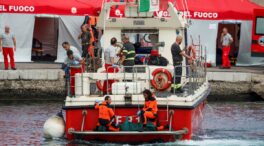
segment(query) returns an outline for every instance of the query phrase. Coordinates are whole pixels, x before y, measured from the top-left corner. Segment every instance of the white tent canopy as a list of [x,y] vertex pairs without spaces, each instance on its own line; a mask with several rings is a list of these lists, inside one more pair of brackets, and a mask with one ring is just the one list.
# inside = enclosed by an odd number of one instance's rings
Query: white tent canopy
[[[15,62],[31,62],[31,56],[33,33],[36,15],[39,17],[39,15],[27,14],[0,14],[0,32],[3,32],[4,25],[8,25],[11,27],[11,31],[15,34],[17,41],[17,50],[15,53]],[[218,30],[218,25],[221,20],[200,20],[192,19],[192,24],[188,30],[188,38],[190,39],[191,34],[193,38],[196,43],[199,35],[200,35],[202,45],[207,48],[207,60],[214,64],[216,63],[216,41]],[[63,62],[66,56],[65,52],[61,45],[63,41],[68,41],[74,46],[81,50],[81,46],[79,41],[77,38],[80,32],[80,27],[83,22],[84,18],[83,16],[62,16],[48,15],[59,18],[58,47],[57,54],[57,58],[54,62]],[[251,41],[252,21],[239,21],[241,24],[240,42],[239,47],[239,52],[237,60],[237,65],[241,66],[258,65],[264,65],[264,57],[251,57]],[[3,57],[4,56],[0,55],[0,61],[3,62]]]
[[[191,34],[194,39],[194,43],[195,42],[199,41],[197,39],[200,34],[201,45],[202,44],[207,50],[207,61],[209,61],[213,64],[215,65],[216,63],[216,46],[217,40],[218,26],[219,22],[223,22],[223,20],[198,20],[192,19],[192,24],[188,30],[188,40],[190,43],[190,36]],[[251,54],[251,50],[252,30],[252,21],[225,20],[225,22],[237,22],[241,23],[241,29],[239,47],[239,51],[237,59],[237,64],[235,65],[241,66],[264,65],[264,57],[252,57]]]
[[[26,14],[0,14],[0,32],[2,33],[4,30],[4,26],[6,25],[10,26],[11,30],[11,32],[15,35],[17,42],[17,50],[15,53],[15,61],[18,62],[31,62],[32,43],[35,20],[36,16],[40,17],[38,16],[40,15]],[[77,38],[80,32],[80,26],[82,25],[84,18],[84,16],[66,16],[44,15],[41,17],[46,17],[50,16],[57,17],[59,18],[59,22],[58,43],[57,58],[54,62],[63,62],[66,56],[66,54],[64,50],[61,45],[63,41],[67,41],[72,45],[76,47],[81,50],[81,46],[79,41]],[[4,56],[0,55],[0,61],[3,62],[3,57]]]

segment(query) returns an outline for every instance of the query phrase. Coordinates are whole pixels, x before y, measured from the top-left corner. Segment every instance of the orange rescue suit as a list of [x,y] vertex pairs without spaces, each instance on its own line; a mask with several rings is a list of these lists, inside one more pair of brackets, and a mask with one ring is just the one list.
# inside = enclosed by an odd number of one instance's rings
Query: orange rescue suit
[[90,44],[88,50],[89,53],[92,58],[94,59],[95,55],[94,57],[94,47],[95,49],[94,44],[95,40],[94,35],[92,29],[91,27],[89,31],[91,35],[90,42]]
[[98,104],[95,105],[95,109],[99,109],[99,119],[109,120],[107,121],[111,122],[109,121],[114,117],[114,113],[112,109],[112,108],[109,107],[107,102],[106,101],[102,102],[104,103]]
[[158,110],[156,98],[154,97],[153,97],[147,101],[146,100],[143,108],[144,114],[144,120],[143,124],[147,124],[147,119],[152,119],[152,123],[156,126],[157,130],[160,131],[166,129],[166,126],[158,126],[157,123],[157,114]]
[[104,103],[98,104],[98,102],[95,106],[95,109],[99,109],[99,117],[97,126],[101,125],[104,126],[108,127],[108,130],[111,131],[119,131],[119,128],[114,126],[113,126],[111,121],[115,116],[114,111],[113,113],[112,107],[111,109],[106,101],[102,102]]
[[144,123],[142,124],[147,124],[147,119],[155,119],[157,116],[158,107],[157,106],[157,102],[155,98],[156,97],[152,97],[152,98],[146,101],[145,102],[143,109],[144,113]]
[[91,26],[96,26],[97,24],[98,19],[97,21],[98,17],[90,16],[90,18],[88,24]]
[[[90,56],[94,59],[95,55],[94,57],[94,47],[95,49],[94,45],[95,39],[93,31],[91,27],[89,29],[89,31],[91,36],[90,40],[90,44],[88,48],[87,47]],[[89,21],[87,23],[89,26],[95,26],[97,23],[97,19],[99,18],[91,16],[89,19]]]

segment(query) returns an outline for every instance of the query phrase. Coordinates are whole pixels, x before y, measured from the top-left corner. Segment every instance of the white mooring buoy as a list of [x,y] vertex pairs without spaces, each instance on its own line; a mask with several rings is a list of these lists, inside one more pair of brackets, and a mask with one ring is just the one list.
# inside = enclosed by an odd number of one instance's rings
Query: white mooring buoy
[[46,122],[45,122],[43,127],[44,135],[45,138],[59,138],[64,136],[65,130],[65,123],[62,113],[62,111],[60,112],[56,115],[54,115],[47,119]]

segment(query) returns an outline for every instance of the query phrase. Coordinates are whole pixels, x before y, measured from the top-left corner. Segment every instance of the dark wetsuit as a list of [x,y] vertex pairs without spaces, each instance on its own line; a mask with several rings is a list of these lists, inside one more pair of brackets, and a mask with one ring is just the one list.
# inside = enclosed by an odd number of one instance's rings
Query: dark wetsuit
[[171,47],[171,51],[173,60],[174,69],[174,73],[175,77],[172,78],[172,82],[171,87],[172,93],[175,88],[176,90],[181,88],[181,83],[182,69],[182,65],[183,57],[180,53],[183,51],[181,50],[179,45],[175,43],[173,43]]
[[91,35],[89,31],[85,32],[84,31],[81,35],[82,50],[82,57],[87,58],[88,56],[88,49],[90,45],[90,43]]

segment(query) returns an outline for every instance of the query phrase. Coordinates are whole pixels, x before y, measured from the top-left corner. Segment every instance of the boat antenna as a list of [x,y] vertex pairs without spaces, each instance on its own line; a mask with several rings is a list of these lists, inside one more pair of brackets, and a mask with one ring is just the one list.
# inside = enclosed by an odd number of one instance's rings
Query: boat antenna
[[178,12],[179,10],[177,3],[177,0],[174,0],[173,6],[175,6],[177,10]]
[[184,0],[181,0],[181,3],[183,7],[183,12],[182,12],[184,20],[185,19],[187,19],[185,15],[184,15],[186,10]]
[[187,16],[187,24],[189,24],[190,19],[190,15],[188,5],[187,0],[184,0],[185,2],[187,13],[185,14],[189,14]]
[[[106,29],[106,24],[105,20],[106,18],[105,14],[108,14],[106,12],[102,13],[104,14],[103,17],[103,32],[105,32],[101,35],[104,36],[105,35]],[[105,9],[105,5],[104,4],[106,0],[103,0],[102,7],[101,6],[102,10],[100,11],[107,11],[107,9]],[[103,44],[102,44],[101,44],[102,49],[104,47],[102,45],[104,45],[105,41],[106,40],[103,40]],[[105,60],[103,59],[102,58],[103,62],[102,60],[101,65],[105,64],[104,63],[103,61]],[[102,56],[104,56],[104,51],[102,51]]]

